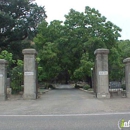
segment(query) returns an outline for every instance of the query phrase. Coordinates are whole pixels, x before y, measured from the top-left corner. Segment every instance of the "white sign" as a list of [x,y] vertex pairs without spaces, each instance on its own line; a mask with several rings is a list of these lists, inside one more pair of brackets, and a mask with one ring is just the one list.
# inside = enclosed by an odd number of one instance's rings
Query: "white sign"
[[99,75],[108,75],[108,71],[99,71]]
[[34,75],[34,72],[24,72],[24,75]]
[[106,95],[102,95],[102,97],[106,97]]
[[1,75],[0,73],[0,77],[3,77],[2,73]]

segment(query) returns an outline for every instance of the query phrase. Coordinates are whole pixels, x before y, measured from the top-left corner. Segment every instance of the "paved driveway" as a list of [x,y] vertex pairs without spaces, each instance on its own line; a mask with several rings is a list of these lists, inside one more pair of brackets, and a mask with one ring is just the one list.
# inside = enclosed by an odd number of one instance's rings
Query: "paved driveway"
[[95,113],[99,113],[122,112],[129,112],[130,110],[130,99],[126,98],[122,98],[104,99],[96,99],[93,93],[87,93],[83,91],[76,89],[70,88],[72,89],[67,89],[63,88],[63,89],[50,90],[50,91],[46,93],[41,95],[39,99],[35,100],[22,100],[20,97],[19,99],[15,98],[5,101],[1,101],[0,104],[0,115],[48,115],[71,114],[81,114]]

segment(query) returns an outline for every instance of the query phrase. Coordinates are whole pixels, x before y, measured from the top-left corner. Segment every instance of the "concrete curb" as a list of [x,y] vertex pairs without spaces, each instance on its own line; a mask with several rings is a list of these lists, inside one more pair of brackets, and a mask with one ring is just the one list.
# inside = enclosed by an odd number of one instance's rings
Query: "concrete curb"
[[39,91],[38,93],[41,95],[45,93],[50,91],[52,89],[48,89],[48,90]]
[[78,88],[81,90],[87,92],[92,92],[94,91],[89,91],[82,88]]
[[[93,91],[84,90],[83,88],[79,88],[79,90],[93,94]],[[122,95],[124,96],[120,96],[123,98],[127,98],[126,95]],[[111,94],[111,98],[115,96]]]

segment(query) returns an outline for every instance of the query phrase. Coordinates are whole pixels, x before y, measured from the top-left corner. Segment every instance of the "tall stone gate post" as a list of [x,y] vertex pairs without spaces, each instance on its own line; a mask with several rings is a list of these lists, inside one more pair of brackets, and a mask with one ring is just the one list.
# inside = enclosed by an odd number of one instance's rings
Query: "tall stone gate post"
[[7,79],[7,66],[6,68],[7,64],[7,61],[3,59],[0,59],[0,101],[3,101],[7,99],[7,87],[6,83]]
[[107,49],[97,49],[97,51],[96,49],[94,53],[96,56],[96,67],[95,71],[96,79],[96,94],[97,98],[110,98],[109,87],[108,72],[108,56],[109,50]]
[[24,91],[23,98],[26,99],[32,99],[32,100],[37,98],[37,91],[36,87],[37,81],[36,77],[37,79],[36,74],[36,57],[37,53],[35,49],[25,49],[21,52],[24,54]]
[[122,61],[125,63],[125,75],[126,89],[126,95],[129,99],[130,97],[130,58],[127,58]]

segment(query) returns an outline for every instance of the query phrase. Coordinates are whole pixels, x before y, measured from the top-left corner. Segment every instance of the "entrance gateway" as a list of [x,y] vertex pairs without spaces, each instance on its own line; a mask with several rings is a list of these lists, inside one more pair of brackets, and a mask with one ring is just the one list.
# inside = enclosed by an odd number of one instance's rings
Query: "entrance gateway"
[[[94,88],[93,88],[97,98],[110,98],[109,87],[109,82],[108,63],[108,58],[109,50],[107,49],[101,48],[103,49],[99,49],[95,50],[94,54],[96,55],[95,65],[94,70],[94,74],[93,78],[94,82],[93,84]],[[35,49],[25,49],[23,50],[24,58],[24,93],[23,95],[24,99],[31,99],[33,100],[37,98],[37,72],[36,57],[37,53]],[[0,100],[3,101],[7,99],[7,84],[6,86],[7,80],[7,61],[3,59],[0,59]],[[125,65],[125,72],[126,90],[126,95],[129,99],[130,97],[130,58],[127,58],[123,60],[123,61]]]

